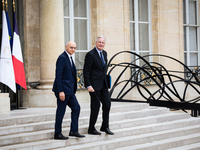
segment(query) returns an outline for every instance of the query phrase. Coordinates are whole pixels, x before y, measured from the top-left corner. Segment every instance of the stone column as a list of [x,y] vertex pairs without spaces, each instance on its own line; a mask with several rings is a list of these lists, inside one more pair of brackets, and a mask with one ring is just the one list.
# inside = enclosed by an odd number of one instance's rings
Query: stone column
[[21,28],[23,28],[24,34],[23,38],[24,37],[23,41],[21,41],[22,45],[23,48],[24,46],[24,61],[26,78],[27,84],[27,88],[31,88],[29,87],[29,83],[34,82],[38,82],[40,79],[40,46],[39,27],[39,1],[37,0],[33,0],[35,1],[23,1],[23,24]]
[[41,60],[40,81],[39,81],[41,85],[36,88],[41,89],[52,89],[53,82],[55,75],[55,65],[57,57],[64,51],[64,28],[63,7],[63,2],[62,0],[58,1],[52,0],[40,0],[40,40]]
[[[34,16],[38,20],[37,25],[39,27],[37,33],[33,32],[25,32],[28,41],[29,37],[36,37],[32,40],[40,38],[38,43],[35,42],[31,45],[38,47],[40,54],[35,55],[34,51],[29,55],[25,57],[27,61],[33,57],[37,57],[38,58],[34,61],[38,68],[36,72],[40,74],[35,78],[31,78],[32,80],[28,81],[39,81],[40,85],[35,88],[31,88],[29,87],[27,91],[23,90],[22,99],[23,103],[23,107],[56,107],[56,99],[54,94],[52,91],[53,81],[55,77],[55,67],[56,61],[58,57],[64,50],[64,29],[63,6],[63,0],[56,1],[58,0],[41,0],[36,2],[38,7],[35,12],[39,12],[38,16]],[[26,1],[25,5],[26,15],[27,16],[25,20],[24,24],[29,30],[29,24],[32,23],[32,18],[33,18],[32,14],[34,14],[31,8],[32,5],[30,5],[32,1]],[[25,47],[27,54],[30,49],[27,47]],[[34,69],[30,70],[28,67],[28,72],[36,70]],[[30,63],[27,65],[32,66],[33,63]],[[36,34],[38,36],[32,36]],[[31,72],[30,75],[34,73]]]

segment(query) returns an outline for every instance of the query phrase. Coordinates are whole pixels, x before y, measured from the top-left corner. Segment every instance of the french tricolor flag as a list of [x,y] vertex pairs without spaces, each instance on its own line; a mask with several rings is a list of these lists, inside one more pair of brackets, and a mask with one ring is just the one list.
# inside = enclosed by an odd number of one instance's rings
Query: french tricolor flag
[[14,13],[14,31],[13,38],[12,53],[12,57],[14,70],[15,76],[15,82],[22,87],[27,90],[26,83],[25,73],[24,68],[23,60],[22,56],[21,47],[19,36],[18,28],[17,25],[15,11]]

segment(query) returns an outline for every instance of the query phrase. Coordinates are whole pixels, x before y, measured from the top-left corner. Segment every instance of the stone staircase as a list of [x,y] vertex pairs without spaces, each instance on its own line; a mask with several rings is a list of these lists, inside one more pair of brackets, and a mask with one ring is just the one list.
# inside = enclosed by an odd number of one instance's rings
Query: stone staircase
[[[116,135],[107,135],[103,133],[100,135],[88,135],[87,132],[90,112],[88,103],[81,104],[81,112],[79,120],[79,131],[81,134],[85,134],[86,138],[78,138],[72,137],[68,140],[54,140],[53,138],[54,132],[55,108],[30,108],[22,110],[15,110],[5,114],[0,114],[0,150],[38,150],[42,149],[69,150],[112,150],[110,149],[119,150],[154,150],[158,149],[185,150],[195,150],[200,149],[200,118],[194,118],[189,116],[191,115],[184,113],[180,113],[170,112],[169,109],[162,107],[151,107],[147,104],[142,103],[121,103],[113,102],[110,115],[110,128]],[[63,135],[68,135],[70,122],[70,110],[68,107],[63,122]],[[96,125],[96,129],[99,130],[101,123],[101,111]]]

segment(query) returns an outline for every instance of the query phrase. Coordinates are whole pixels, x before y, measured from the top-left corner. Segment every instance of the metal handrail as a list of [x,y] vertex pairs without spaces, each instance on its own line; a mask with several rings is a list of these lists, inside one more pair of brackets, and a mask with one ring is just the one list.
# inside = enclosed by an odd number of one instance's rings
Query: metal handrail
[[[117,68],[117,73],[119,73],[117,77],[114,81],[110,90],[110,96],[112,101],[119,102],[137,102],[148,103],[152,106],[161,106],[176,109],[181,109],[185,112],[188,112],[185,110],[192,110],[191,116],[196,116],[200,115],[200,89],[199,91],[200,83],[200,70],[198,65],[195,70],[194,66],[187,66],[180,61],[170,56],[159,54],[153,54],[149,55],[141,56],[136,53],[128,51],[121,51],[113,56],[108,63],[109,68],[108,75],[112,75],[112,74]],[[164,66],[160,63],[156,62],[149,62],[144,58],[149,57],[160,57],[169,59],[169,61],[173,61],[173,63],[177,63],[183,67],[183,71],[169,70]],[[120,55],[126,54],[134,55],[136,59],[131,62],[122,62],[117,64],[113,63],[116,57]],[[128,100],[124,97],[135,88],[137,89],[139,93],[144,99],[142,100]],[[187,99],[186,96],[189,86],[193,89],[197,96],[191,99]],[[122,77],[126,72],[131,70],[131,77],[128,79],[122,79]],[[181,93],[176,85],[178,83],[184,83],[183,92]],[[157,90],[153,91],[149,87],[150,83],[157,87]],[[143,61],[144,66],[140,66],[135,63],[137,60]],[[113,94],[116,88],[118,89],[117,96],[113,99]],[[121,73],[120,71],[119,67],[121,69]],[[182,76],[179,74],[183,74]],[[115,74],[116,77],[116,71]]]

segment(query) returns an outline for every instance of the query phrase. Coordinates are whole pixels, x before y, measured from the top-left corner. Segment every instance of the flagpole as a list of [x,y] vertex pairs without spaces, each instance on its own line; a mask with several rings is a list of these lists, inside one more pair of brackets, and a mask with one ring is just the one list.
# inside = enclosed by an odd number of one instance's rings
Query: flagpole
[[[5,92],[9,90],[8,88],[9,87],[4,84],[4,92]],[[5,4],[4,0],[2,0],[3,11],[5,11],[5,7],[4,9],[5,6]],[[7,90],[6,91],[6,89],[7,89]]]
[[[20,99],[18,98],[18,92],[19,92],[19,89],[18,89],[18,84],[16,83],[17,88],[16,88],[16,109],[19,109],[19,103],[18,100]],[[13,13],[14,13],[14,15],[15,15],[15,1],[13,0],[13,3],[12,4],[13,4]],[[15,28],[15,25],[14,25],[14,28]],[[15,16],[14,17],[15,17]],[[14,35],[13,35],[14,36]]]
[[3,9],[4,11],[4,7],[5,3],[4,5],[4,0],[2,0]]
[[6,3],[6,11],[8,11],[8,6],[7,3],[8,5],[7,1],[8,0],[6,0],[5,5]]
[[13,0],[13,12],[15,12],[15,1]]
[[[2,0],[3,12],[4,10],[4,0]],[[7,91],[5,90],[6,88],[5,84],[3,84],[4,88],[3,87],[4,91],[3,92]]]

